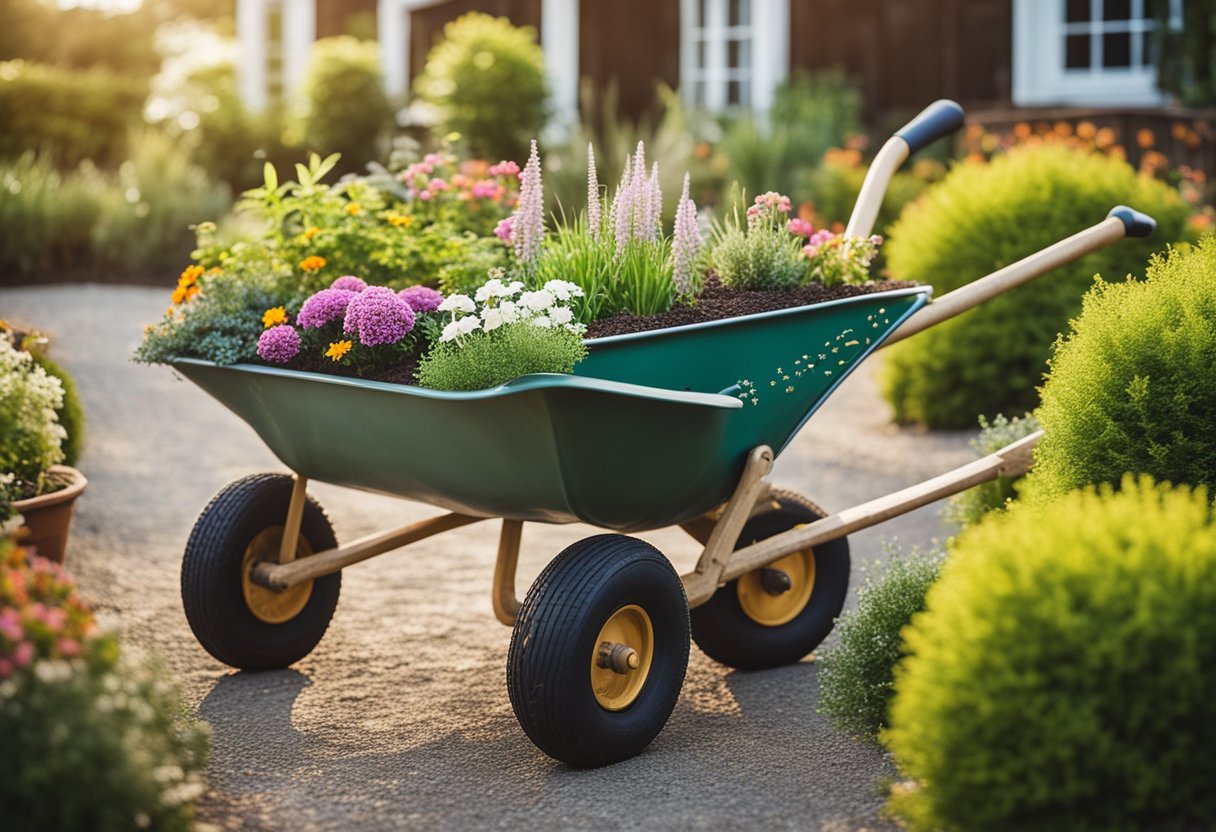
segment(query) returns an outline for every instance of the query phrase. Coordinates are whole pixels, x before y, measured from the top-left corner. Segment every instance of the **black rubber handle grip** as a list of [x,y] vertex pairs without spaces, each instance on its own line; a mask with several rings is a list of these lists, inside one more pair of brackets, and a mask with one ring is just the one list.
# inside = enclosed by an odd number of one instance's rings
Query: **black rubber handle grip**
[[1157,223],[1154,218],[1127,206],[1119,205],[1114,208],[1108,213],[1108,217],[1116,217],[1122,221],[1125,227],[1126,236],[1136,238],[1147,238],[1155,231]]
[[961,129],[964,123],[964,110],[958,103],[947,99],[940,99],[929,105],[895,134],[906,142],[910,149],[910,153],[914,153],[940,139],[950,135]]

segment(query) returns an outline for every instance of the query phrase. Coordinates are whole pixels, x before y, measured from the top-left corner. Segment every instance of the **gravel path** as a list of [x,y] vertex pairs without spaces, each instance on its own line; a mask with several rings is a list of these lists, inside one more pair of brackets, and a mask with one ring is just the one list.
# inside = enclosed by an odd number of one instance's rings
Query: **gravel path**
[[[596,771],[570,770],[535,751],[514,720],[506,694],[504,663],[510,632],[494,620],[488,603],[497,528],[481,523],[346,570],[338,613],[318,650],[290,671],[238,674],[212,660],[193,640],[182,613],[177,581],[181,550],[198,511],[224,483],[251,472],[282,469],[249,428],[201,391],[165,370],[128,362],[143,325],[163,312],[167,290],[78,285],[0,290],[0,317],[53,332],[53,353],[77,378],[88,418],[87,449],[80,465],[92,482],[78,509],[67,562],[108,623],[161,653],[215,735],[209,792],[200,807],[203,821],[228,829],[709,828],[884,829],[877,783],[894,773],[881,751],[836,735],[816,712],[817,682],[814,662],[753,674],[728,671],[693,649],[683,695],[666,729],[645,753],[627,762]],[[964,434],[925,434],[891,427],[874,385],[875,360],[852,376],[779,459],[774,478],[834,511],[896,489],[972,459]],[[314,490],[344,541],[428,515],[427,506],[317,484]],[[934,505],[852,538],[854,567],[880,562],[884,539],[923,546],[942,534]],[[525,530],[518,591],[563,547],[591,532],[585,527],[529,526]],[[687,571],[698,552],[682,532],[643,534]]]

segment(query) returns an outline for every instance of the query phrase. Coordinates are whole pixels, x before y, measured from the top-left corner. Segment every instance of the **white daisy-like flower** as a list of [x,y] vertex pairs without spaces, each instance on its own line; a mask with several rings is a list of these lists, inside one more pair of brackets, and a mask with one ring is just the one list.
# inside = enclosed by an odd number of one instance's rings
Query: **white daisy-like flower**
[[485,332],[490,332],[506,323],[500,309],[488,308],[482,311],[482,327]]
[[507,293],[503,297],[509,297],[515,295],[523,289],[524,285],[521,281],[512,281],[507,288]]
[[554,279],[547,282],[544,287],[544,290],[549,292],[557,299],[561,301],[566,301],[573,297],[580,297],[584,294],[582,289],[576,284],[568,281],[558,280]]
[[492,297],[499,297],[506,289],[501,280],[496,279],[489,280],[476,290],[474,298],[477,302],[481,303]]
[[473,300],[466,295],[460,294],[455,294],[447,297],[439,306],[437,311],[446,312],[460,312],[471,313],[475,311],[476,306]]
[[456,321],[457,333],[462,336],[469,334],[480,329],[482,321],[476,316],[469,316]]
[[586,325],[579,323],[567,323],[564,327],[566,330],[576,334],[581,334],[585,333],[587,328]]
[[556,307],[549,311],[549,316],[553,323],[559,325],[563,325],[569,323],[573,320],[573,313],[568,307]]
[[543,328],[552,328],[553,323],[548,316],[539,316],[534,318],[531,323],[535,326]]
[[[452,321],[444,327],[439,338],[439,342],[447,342],[453,340],[459,336],[459,321]],[[465,320],[473,320],[471,317]]]
[[519,304],[524,307],[538,312],[547,310],[553,306],[554,302],[554,296],[549,292],[541,289],[540,291],[524,292],[519,299]]
[[518,307],[515,302],[509,301],[504,301],[495,309],[502,317],[503,324],[513,323],[519,320],[520,316],[520,312]]

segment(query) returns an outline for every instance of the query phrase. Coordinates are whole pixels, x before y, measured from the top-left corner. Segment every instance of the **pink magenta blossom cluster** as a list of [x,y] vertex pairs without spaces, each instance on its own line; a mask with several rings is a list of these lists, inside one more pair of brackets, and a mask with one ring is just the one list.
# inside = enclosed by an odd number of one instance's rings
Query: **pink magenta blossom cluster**
[[349,275],[344,275],[334,280],[331,284],[330,288],[350,291],[355,292],[360,292],[367,288],[367,283],[357,276]]
[[587,149],[588,153],[588,171],[587,194],[588,198],[587,221],[589,233],[593,240],[599,239],[602,216],[602,204],[593,146],[590,142]]
[[517,163],[513,161],[504,160],[488,168],[488,174],[493,177],[503,176],[506,177],[518,177],[521,171]]
[[519,205],[511,220],[511,239],[516,256],[522,264],[531,265],[539,254],[544,235],[543,192],[541,165],[536,141],[532,139],[528,161],[520,176],[520,198]]
[[504,242],[510,244],[513,239],[513,217],[508,217],[499,221],[496,226],[494,232],[495,236]]
[[688,296],[693,293],[693,273],[702,242],[700,231],[697,224],[697,213],[695,204],[690,197],[690,175],[685,173],[682,192],[677,208],[672,242],[673,282],[678,296]]
[[639,141],[634,155],[627,158],[621,182],[614,196],[609,215],[616,235],[616,254],[620,257],[630,240],[657,240],[661,231],[660,220],[662,205],[662,196],[659,182],[657,161],[647,173],[644,142]]
[[811,221],[796,217],[789,220],[787,227],[790,233],[796,236],[808,238],[815,232]]
[[288,363],[299,354],[301,343],[299,334],[295,328],[286,324],[279,324],[262,331],[257,344],[257,355],[269,363],[284,364]]
[[[440,194],[449,193],[457,200],[465,202],[476,200],[513,203],[514,199],[514,187],[519,171],[518,164],[504,161],[489,167],[484,161],[468,160],[456,167],[456,157],[450,154],[429,153],[420,161],[410,164],[398,175],[406,187],[406,198],[428,202],[438,198]],[[502,178],[511,180],[510,185],[503,183]]]
[[402,340],[415,326],[415,313],[408,303],[389,287],[373,286],[356,295],[348,306],[343,325],[344,333],[356,336],[361,344],[369,347],[396,343]]
[[792,205],[789,197],[771,191],[764,194],[755,196],[753,205],[748,208],[747,215],[749,226],[754,224],[762,217],[774,211],[787,214],[791,211]]
[[442,294],[436,290],[425,286],[414,286],[401,290],[397,295],[406,302],[415,313],[426,313],[436,311],[444,298]]

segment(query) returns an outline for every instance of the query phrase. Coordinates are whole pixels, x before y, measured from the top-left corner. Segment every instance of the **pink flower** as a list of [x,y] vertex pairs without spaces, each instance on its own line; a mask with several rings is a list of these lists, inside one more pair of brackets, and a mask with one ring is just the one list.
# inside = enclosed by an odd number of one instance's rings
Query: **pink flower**
[[686,173],[683,185],[683,189],[676,213],[672,245],[673,269],[673,282],[678,295],[690,295],[693,287],[693,271],[702,241],[696,218],[696,206],[689,196],[690,186],[690,176]]
[[814,231],[812,223],[804,219],[798,218],[794,218],[789,221],[787,226],[790,233],[796,236],[805,237],[809,238]]
[[817,257],[819,253],[819,246],[809,244],[804,246],[803,250],[807,257],[813,259]]
[[435,153],[429,153],[424,156],[424,163],[430,165],[439,165],[444,163],[444,158],[441,154]]
[[512,240],[512,235],[513,217],[508,217],[499,221],[495,227],[494,234],[501,240],[506,243],[510,244]]
[[367,288],[366,282],[356,276],[350,275],[345,275],[335,279],[330,286],[331,289],[344,290],[355,292],[360,292]]
[[300,351],[300,335],[292,326],[281,324],[265,329],[260,335],[257,346],[257,354],[264,360],[271,363],[285,364],[291,361]]
[[31,662],[34,656],[34,644],[29,641],[22,641],[12,653],[12,661],[15,666],[19,668],[27,667]]
[[471,191],[472,196],[478,198],[496,200],[500,198],[503,194],[505,189],[499,182],[491,179],[484,179],[478,181],[472,186]]
[[412,286],[398,292],[398,296],[407,303],[415,313],[435,312],[444,299],[441,293],[431,288],[424,286]]
[[424,201],[429,201],[432,197],[432,193],[428,190],[423,189],[418,195],[418,198]]
[[449,184],[441,178],[436,177],[431,180],[429,184],[429,188],[432,193],[441,192],[450,188]]
[[43,621],[48,628],[53,632],[59,632],[67,621],[67,614],[62,608],[52,608],[47,610],[43,616]]
[[4,658],[0,658],[0,679],[5,679],[13,672],[14,668],[12,662]]
[[0,614],[0,635],[9,640],[15,642],[20,641],[24,634],[19,614],[14,608],[5,608]]
[[512,218],[511,237],[517,259],[526,265],[530,265],[539,253],[544,234],[543,199],[543,189],[541,165],[536,141],[532,139],[529,158],[524,170],[519,174],[521,183],[519,207]]
[[79,655],[81,649],[81,645],[77,640],[69,638],[62,638],[57,641],[57,650],[63,656],[71,658]]
[[518,164],[512,161],[504,160],[489,168],[488,173],[491,176],[518,176],[520,172]]

